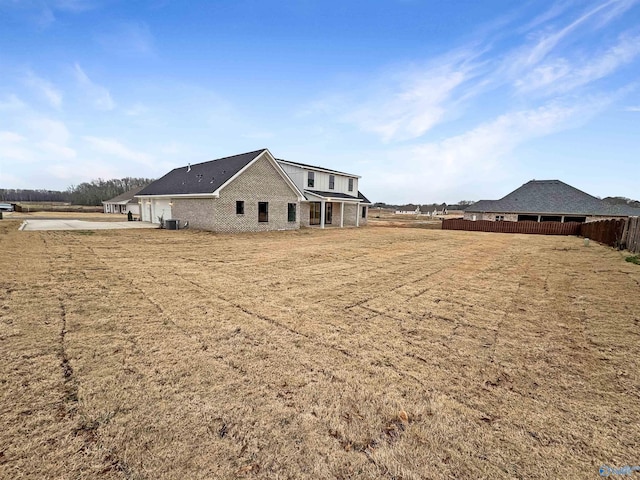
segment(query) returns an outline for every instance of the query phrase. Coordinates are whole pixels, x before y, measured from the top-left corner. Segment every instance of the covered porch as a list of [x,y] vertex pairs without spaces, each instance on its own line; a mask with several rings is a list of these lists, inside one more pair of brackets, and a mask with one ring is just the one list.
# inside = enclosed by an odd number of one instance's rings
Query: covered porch
[[[323,196],[316,193],[304,192],[307,198],[308,212],[308,223],[309,227],[330,228],[359,227],[363,222],[366,223],[367,212],[367,208],[360,199],[353,197],[348,198]],[[306,208],[303,208],[301,214],[306,215]]]

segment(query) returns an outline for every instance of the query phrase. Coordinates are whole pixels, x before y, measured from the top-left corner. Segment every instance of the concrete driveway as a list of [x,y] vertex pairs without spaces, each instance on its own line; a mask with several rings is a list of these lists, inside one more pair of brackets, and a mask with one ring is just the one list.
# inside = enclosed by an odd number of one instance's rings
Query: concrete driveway
[[132,221],[114,222],[110,221],[106,222],[77,220],[71,219],[30,219],[24,221],[19,230],[29,231],[46,230],[90,230],[113,229],[158,228],[158,225],[147,222]]

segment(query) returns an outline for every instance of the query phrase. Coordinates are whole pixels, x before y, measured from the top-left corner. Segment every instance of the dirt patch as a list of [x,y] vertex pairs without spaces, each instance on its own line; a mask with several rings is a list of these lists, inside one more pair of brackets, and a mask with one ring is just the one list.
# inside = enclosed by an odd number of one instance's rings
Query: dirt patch
[[4,354],[0,375],[0,478],[404,478],[588,478],[597,476],[599,465],[636,465],[640,434],[634,426],[640,416],[640,299],[637,293],[640,270],[612,250],[598,245],[582,246],[582,239],[396,228],[331,229],[225,236],[195,231],[107,230],[84,236],[68,232],[17,232],[17,222],[0,221],[0,347]]

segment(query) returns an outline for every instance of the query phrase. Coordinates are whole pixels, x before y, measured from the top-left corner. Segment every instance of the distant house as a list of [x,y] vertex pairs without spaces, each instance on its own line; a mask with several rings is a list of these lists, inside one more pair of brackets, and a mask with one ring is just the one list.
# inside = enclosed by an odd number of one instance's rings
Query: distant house
[[275,158],[266,148],[256,151],[232,156],[197,164],[176,168],[140,191],[136,196],[140,203],[142,220],[158,223],[162,220],[175,219],[199,229],[222,232],[236,232],[297,229],[301,226],[340,226],[359,226],[367,223],[369,200],[358,191],[359,176],[320,167]]
[[103,201],[104,213],[112,213],[127,214],[130,212],[134,215],[140,215],[140,209],[138,200],[133,197],[140,192],[144,187],[136,187],[107,201]]
[[482,200],[467,207],[464,213],[464,219],[473,220],[508,221],[527,221],[544,222],[548,221],[563,222],[590,222],[604,219],[621,218],[640,215],[640,209],[624,205],[612,205],[558,180],[531,180],[499,200]]

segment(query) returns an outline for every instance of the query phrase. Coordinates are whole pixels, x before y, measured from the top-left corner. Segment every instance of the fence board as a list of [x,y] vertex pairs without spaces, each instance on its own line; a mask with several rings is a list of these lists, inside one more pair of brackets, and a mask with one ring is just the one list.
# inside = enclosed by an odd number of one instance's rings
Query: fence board
[[633,253],[640,253],[640,217],[629,217],[628,222],[626,239],[626,249]]
[[523,221],[519,222],[499,221],[478,220],[476,221],[460,219],[448,219],[442,221],[442,229],[451,230],[459,230],[502,233],[538,234],[547,235],[578,235],[580,231],[580,223],[574,222],[560,223],[562,222],[543,222]]
[[618,248],[622,247],[623,241],[622,235],[627,220],[623,219],[616,220],[606,220],[581,224],[579,235],[588,238],[603,244]]

